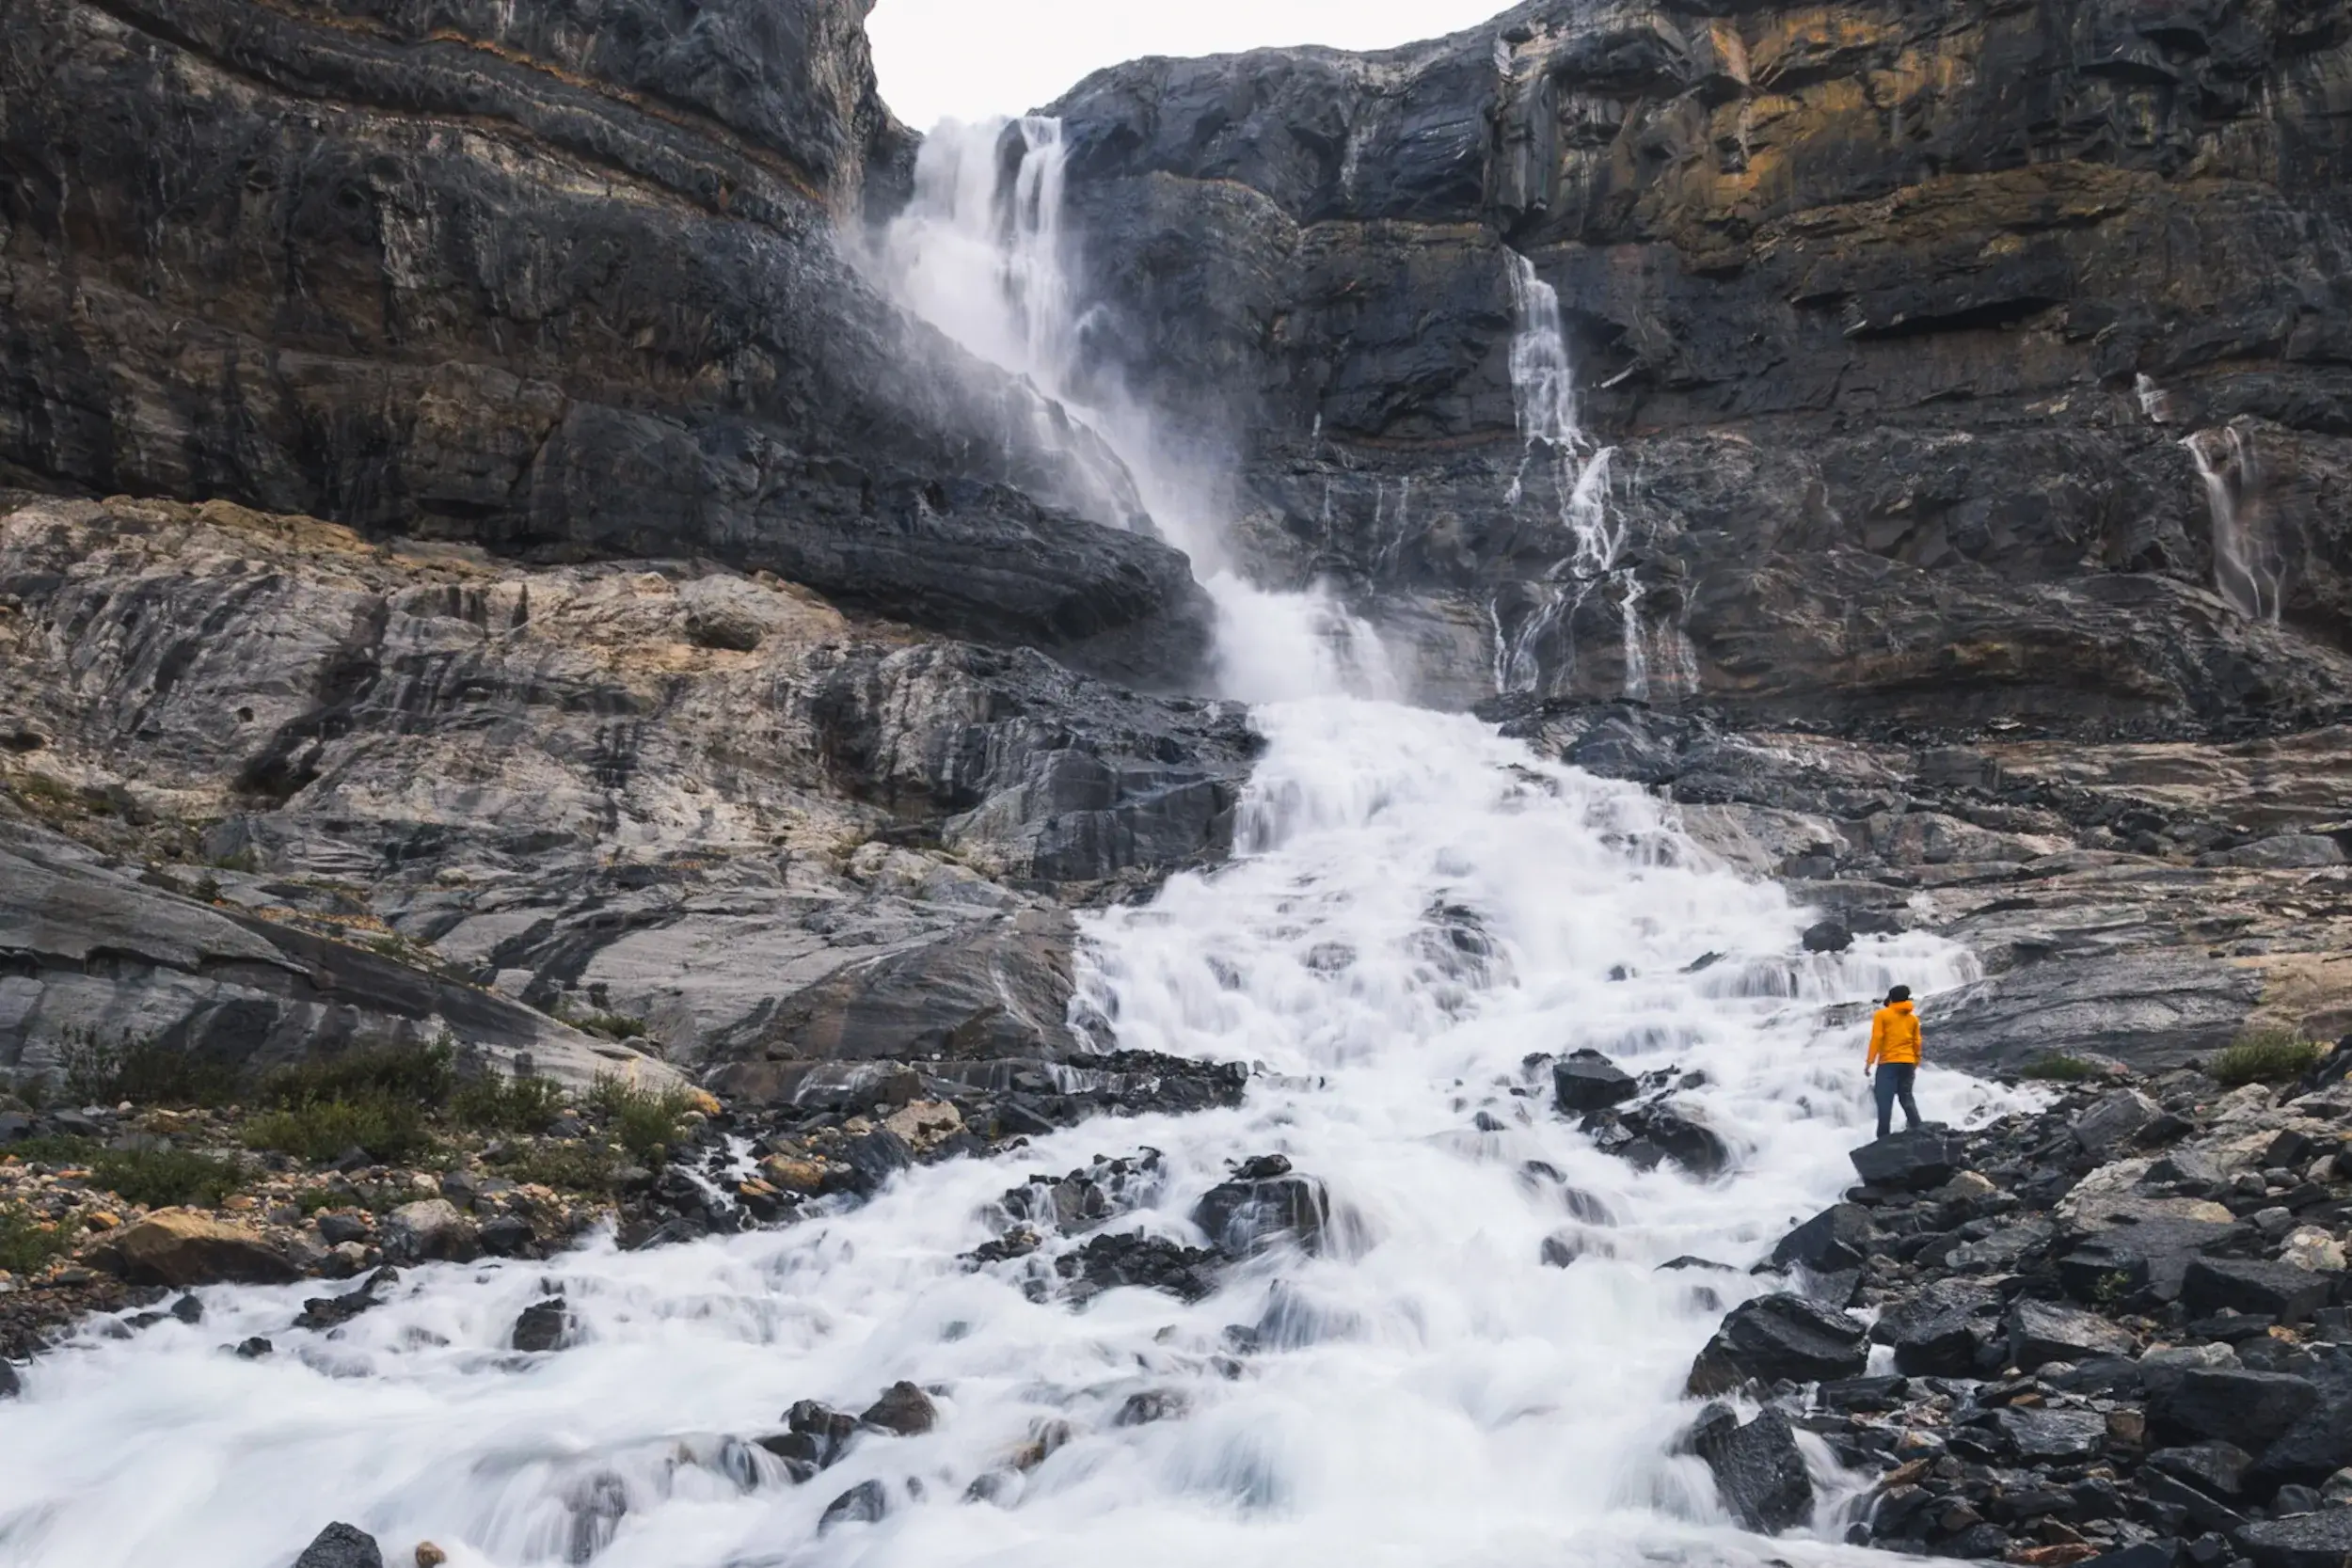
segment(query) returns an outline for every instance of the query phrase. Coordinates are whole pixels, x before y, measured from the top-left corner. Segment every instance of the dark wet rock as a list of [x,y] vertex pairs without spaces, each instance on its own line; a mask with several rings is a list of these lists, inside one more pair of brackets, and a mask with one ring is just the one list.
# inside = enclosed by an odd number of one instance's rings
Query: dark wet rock
[[1854,941],[1854,932],[1843,923],[1836,920],[1825,920],[1809,927],[1803,933],[1802,943],[1805,951],[1812,953],[1842,953],[1851,948]]
[[838,1189],[869,1197],[898,1173],[914,1166],[914,1152],[907,1143],[888,1129],[879,1129],[849,1141],[841,1150],[841,1163],[836,1179]]
[[1820,1275],[1856,1269],[1867,1259],[1875,1231],[1868,1211],[1855,1204],[1838,1204],[1799,1226],[1776,1244],[1770,1260],[1777,1268],[1801,1265]]
[[1999,1293],[1991,1288],[1959,1281],[1936,1281],[1884,1310],[1868,1333],[1874,1341],[1893,1346],[1897,1370],[1913,1376],[1966,1376],[1974,1370],[1978,1350],[1998,1334]]
[[2237,1541],[2257,1568],[2338,1568],[2352,1556],[2352,1508],[2332,1508],[2314,1513],[2250,1524],[2237,1533]]
[[1957,1272],[1980,1273],[2014,1273],[2045,1251],[2057,1235],[2057,1227],[2048,1220],[2029,1218],[2016,1224],[1998,1227],[1977,1240],[1953,1245],[1945,1256],[1946,1265]]
[[518,1316],[510,1332],[509,1342],[514,1350],[528,1353],[546,1353],[564,1349],[570,1340],[573,1325],[565,1302],[560,1296],[544,1299],[524,1309]]
[[2300,1323],[2328,1300],[2331,1283],[2321,1275],[2291,1264],[2256,1259],[2200,1258],[2188,1264],[2184,1275],[2180,1300],[2193,1313],[2205,1314],[2228,1310],[2268,1317],[2281,1323]]
[[24,1390],[21,1376],[14,1365],[4,1357],[0,1357],[0,1400],[19,1397]]
[[1860,1180],[1872,1187],[1921,1192],[1942,1185],[1965,1166],[1964,1154],[1959,1140],[1947,1132],[1931,1129],[1897,1133],[1856,1148],[1850,1156]]
[[1204,1299],[1216,1290],[1217,1271],[1231,1259],[1220,1252],[1186,1247],[1167,1240],[1132,1233],[1095,1236],[1081,1247],[1056,1259],[1056,1273],[1071,1284],[1071,1300],[1080,1304],[1105,1290],[1132,1286],[1162,1291],[1188,1303]]
[[2084,1560],[2080,1568],[2176,1568],[2180,1550],[2179,1542],[2169,1539],[2139,1542]]
[[1607,1109],[1635,1097],[1640,1091],[1639,1081],[1597,1051],[1580,1050],[1554,1063],[1553,1075],[1557,1103],[1564,1112],[1576,1115]]
[[1130,1396],[1122,1404],[1114,1420],[1114,1425],[1121,1428],[1140,1426],[1182,1417],[1190,1408],[1187,1397],[1178,1390],[1146,1390]]
[[2099,1156],[2135,1138],[2164,1114],[2161,1106],[2137,1090],[2124,1088],[2112,1091],[2099,1099],[2074,1121],[2074,1135],[2087,1151]]
[[1867,1362],[1867,1330],[1851,1317],[1801,1296],[1784,1293],[1759,1297],[1734,1309],[1695,1361],[1688,1383],[1691,1392],[1701,1395],[1722,1394],[1748,1383],[1770,1383],[1782,1378],[1807,1383],[1859,1375]]
[[1588,1114],[1581,1124],[1600,1148],[1645,1171],[1670,1161],[1695,1177],[1709,1178],[1726,1171],[1732,1159],[1729,1148],[1718,1133],[1667,1102],[1657,1101]]
[[1728,1407],[1716,1403],[1703,1413],[1690,1437],[1691,1448],[1708,1464],[1725,1506],[1747,1529],[1775,1535],[1804,1522],[1813,1508],[1813,1487],[1787,1416],[1770,1406],[1744,1426]]
[[329,1212],[318,1214],[315,1221],[322,1240],[328,1247],[347,1243],[365,1243],[372,1234],[372,1227],[362,1216],[354,1212]]
[[1331,1219],[1328,1195],[1318,1179],[1287,1174],[1261,1180],[1240,1180],[1215,1186],[1195,1205],[1190,1217],[1220,1250],[1237,1256],[1248,1255],[1285,1236],[1311,1254],[1323,1248]]
[[931,1431],[938,1421],[937,1408],[928,1394],[919,1386],[910,1382],[901,1381],[892,1386],[858,1419],[865,1426],[904,1436],[915,1435]]
[[275,1349],[273,1342],[266,1338],[257,1336],[246,1338],[233,1347],[233,1353],[239,1359],[255,1360],[263,1359],[273,1355]]
[[2144,1291],[2166,1302],[2180,1297],[2187,1269],[2209,1248],[2226,1243],[2233,1230],[2227,1223],[2170,1218],[2156,1218],[2095,1233],[2060,1257],[2057,1271],[2068,1293],[2078,1302],[2094,1305]]
[[295,1560],[294,1568],[384,1568],[383,1557],[377,1543],[372,1536],[349,1525],[338,1522],[327,1526]]
[[820,1535],[843,1524],[879,1522],[889,1511],[889,1497],[883,1482],[870,1479],[845,1492],[832,1501],[821,1514],[818,1528]]
[[533,1253],[539,1241],[536,1227],[525,1216],[515,1214],[501,1214],[482,1221],[478,1230],[479,1242],[484,1252],[489,1256],[510,1258],[528,1256]]
[[2145,1464],[2196,1486],[2215,1497],[2228,1498],[2237,1497],[2254,1456],[2227,1442],[2209,1441],[2149,1453]]
[[387,1260],[400,1265],[427,1261],[470,1262],[481,1257],[480,1233],[474,1223],[445,1198],[433,1198],[403,1205],[385,1217],[381,1245]]
[[835,1463],[847,1452],[859,1429],[856,1418],[815,1401],[800,1401],[787,1412],[787,1437],[798,1440],[782,1449],[771,1449],[787,1457],[802,1459],[821,1470]]
[[1987,1419],[1987,1424],[1999,1433],[2009,1451],[2029,1463],[2078,1462],[2099,1452],[2108,1439],[2106,1417],[2094,1411],[2009,1407],[1996,1410]]
[[2213,1439],[2257,1453],[2293,1427],[2318,1401],[2318,1389],[2310,1379],[2288,1373],[2220,1368],[2188,1370],[2175,1388],[2151,1402],[2150,1413],[2160,1429],[2194,1439]]
[[2050,1302],[2024,1298],[2011,1308],[2006,1322],[2010,1363],[2027,1373],[2051,1361],[2080,1363],[2099,1356],[2129,1356],[2137,1353],[2137,1343],[2130,1333],[2099,1315]]
[[294,1323],[295,1327],[315,1332],[323,1332],[341,1325],[384,1303],[384,1291],[401,1278],[400,1270],[389,1266],[375,1270],[358,1289],[335,1296],[308,1299]]

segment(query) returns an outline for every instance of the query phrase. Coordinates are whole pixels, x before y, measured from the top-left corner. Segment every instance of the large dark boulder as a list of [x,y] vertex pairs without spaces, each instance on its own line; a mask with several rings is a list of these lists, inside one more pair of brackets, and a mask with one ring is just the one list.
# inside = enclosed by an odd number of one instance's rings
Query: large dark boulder
[[1963,1166],[1965,1158],[1962,1141],[1945,1130],[1926,1129],[1916,1132],[1899,1132],[1857,1148],[1851,1152],[1851,1163],[1863,1181],[1874,1187],[1919,1192],[1944,1184]]
[[2116,1227],[2090,1235],[2058,1259],[2058,1275],[2070,1297],[2088,1305],[2099,1305],[2142,1290],[2166,1302],[2179,1298],[2186,1273],[2207,1248],[2220,1245],[2234,1233],[2227,1223],[2158,1217]]
[[1770,1406],[1744,1426],[1727,1406],[1711,1405],[1702,1416],[1689,1439],[1713,1474],[1724,1504],[1744,1528],[1763,1534],[1776,1534],[1804,1523],[1811,1513],[1815,1493],[1787,1415]]
[[2325,1276],[2291,1264],[2258,1259],[2199,1258],[2185,1266],[2180,1298],[2193,1315],[2201,1316],[2227,1310],[2266,1316],[2287,1324],[2302,1321],[2328,1301],[2331,1286]]
[[1219,1184],[1202,1196],[1191,1212],[1191,1221],[1208,1234],[1213,1245],[1235,1256],[1248,1255],[1286,1237],[1310,1253],[1323,1249],[1330,1223],[1330,1200],[1323,1183],[1315,1178],[1292,1173],[1253,1180],[1244,1179]]
[[1606,1109],[1635,1097],[1639,1092],[1639,1081],[1597,1051],[1580,1050],[1555,1063],[1553,1072],[1557,1102],[1564,1112],[1581,1114]]
[[2010,1364],[2029,1373],[2049,1361],[2076,1363],[2103,1356],[2129,1356],[2137,1353],[2137,1341],[2129,1332],[2100,1315],[2030,1298],[2018,1301],[2006,1320]]
[[1770,1260],[1778,1269],[1800,1265],[1818,1274],[1839,1273],[1860,1267],[1867,1259],[1876,1231],[1867,1210],[1854,1204],[1837,1204],[1795,1228],[1776,1244]]
[[1748,1383],[1769,1383],[1782,1379],[1804,1383],[1856,1376],[1867,1362],[1867,1329],[1850,1316],[1800,1295],[1782,1293],[1756,1298],[1734,1309],[1695,1360],[1687,1385],[1692,1394],[1710,1395],[1727,1392]]
[[2188,1370],[2175,1388],[2153,1401],[2150,1413],[2159,1429],[2190,1439],[2213,1439],[2256,1453],[2291,1430],[2318,1401],[2320,1391],[2310,1379],[2289,1373],[2217,1368]]
[[2336,1508],[2279,1519],[2252,1523],[2237,1533],[2238,1544],[2258,1568],[2339,1568],[2352,1557],[2352,1509]]
[[1918,1292],[1886,1307],[1869,1331],[1872,1340],[1894,1347],[1896,1369],[1908,1375],[1966,1376],[1974,1371],[1979,1349],[1997,1337],[2001,1296],[1994,1289],[1957,1279],[1931,1282]]
[[383,1557],[377,1543],[372,1536],[350,1525],[340,1522],[328,1525],[294,1561],[294,1568],[384,1568]]

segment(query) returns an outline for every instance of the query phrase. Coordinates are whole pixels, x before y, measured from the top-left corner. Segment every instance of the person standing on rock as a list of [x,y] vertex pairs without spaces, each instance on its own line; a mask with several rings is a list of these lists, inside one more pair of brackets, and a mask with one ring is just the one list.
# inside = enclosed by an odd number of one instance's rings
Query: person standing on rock
[[1917,1131],[1923,1123],[1913,1094],[1921,1053],[1921,1030],[1908,986],[1893,986],[1883,1004],[1874,1014],[1866,1069],[1874,1072],[1873,1088],[1877,1111],[1877,1137],[1889,1137],[1893,1108],[1899,1100],[1907,1117],[1907,1131]]

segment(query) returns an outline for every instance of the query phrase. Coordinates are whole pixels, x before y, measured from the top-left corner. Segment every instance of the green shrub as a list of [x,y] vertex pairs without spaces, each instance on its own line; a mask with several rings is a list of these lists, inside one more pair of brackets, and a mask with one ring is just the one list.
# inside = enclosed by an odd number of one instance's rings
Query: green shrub
[[0,1269],[14,1275],[33,1275],[71,1250],[72,1239],[61,1227],[45,1226],[28,1210],[19,1205],[0,1205]]
[[562,1089],[550,1080],[535,1077],[506,1078],[490,1071],[461,1085],[452,1097],[447,1109],[449,1119],[458,1126],[477,1132],[544,1133],[564,1111]]
[[2223,1085],[2234,1087],[2253,1083],[2278,1083],[2297,1079],[2315,1066],[2325,1052],[2321,1046],[2284,1029],[2250,1031],[2215,1056],[2205,1066],[2206,1074]]
[[2104,1069],[2094,1063],[2060,1054],[2051,1054],[2028,1064],[2019,1070],[2019,1077],[2028,1080],[2067,1083],[2076,1083],[2104,1075]]
[[599,1194],[611,1190],[619,1168],[617,1159],[601,1144],[580,1142],[543,1143],[513,1152],[498,1165],[503,1175],[519,1183],[535,1183],[562,1190]]
[[68,1039],[62,1060],[65,1090],[72,1103],[110,1105],[125,1101],[148,1105],[179,1107],[224,1105],[235,1097],[240,1076],[235,1067],[218,1058],[166,1046],[152,1039],[105,1042],[86,1035]]
[[694,1104],[691,1093],[675,1087],[648,1088],[614,1074],[599,1074],[593,1082],[587,1097],[587,1107],[602,1118],[611,1133],[632,1156],[648,1164],[658,1164],[681,1134],[684,1116]]
[[350,1099],[311,1101],[262,1113],[247,1122],[241,1134],[247,1148],[294,1155],[313,1162],[333,1161],[356,1146],[380,1164],[409,1162],[434,1145],[421,1105],[379,1092]]
[[338,1102],[357,1105],[372,1101],[395,1101],[421,1111],[440,1109],[457,1087],[454,1047],[445,1039],[427,1045],[354,1050],[277,1069],[261,1082],[257,1097],[262,1104],[286,1109]]
[[54,1166],[87,1166],[99,1152],[101,1146],[92,1139],[56,1134],[47,1134],[21,1140],[7,1147],[6,1153],[18,1157],[29,1164],[40,1164]]
[[175,1148],[141,1150],[101,1150],[90,1159],[92,1181],[130,1202],[151,1208],[190,1206],[215,1208],[242,1183],[246,1172],[241,1162]]

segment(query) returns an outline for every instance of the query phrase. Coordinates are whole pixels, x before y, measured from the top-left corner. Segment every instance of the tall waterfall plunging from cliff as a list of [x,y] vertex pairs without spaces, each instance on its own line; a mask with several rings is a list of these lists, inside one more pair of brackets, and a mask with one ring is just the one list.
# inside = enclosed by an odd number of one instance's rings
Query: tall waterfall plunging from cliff
[[1536,693],[1545,688],[1544,647],[1558,635],[1562,673],[1574,673],[1574,618],[1597,590],[1620,619],[1623,695],[1646,702],[1654,693],[1652,643],[1664,644],[1666,695],[1683,695],[1697,686],[1692,657],[1679,619],[1653,628],[1644,621],[1644,584],[1629,554],[1631,522],[1611,505],[1615,449],[1592,440],[1580,421],[1565,325],[1557,292],[1524,254],[1505,250],[1516,323],[1508,360],[1523,454],[1506,499],[1515,509],[1525,502],[1531,466],[1549,483],[1573,548],[1531,587],[1534,602],[1508,627],[1499,600],[1493,610],[1496,689],[1500,694]]
[[1064,196],[1067,150],[1058,120],[1034,115],[1015,121],[943,126],[926,140],[918,156],[914,199],[882,238],[879,260],[885,279],[906,305],[970,353],[1026,379],[1102,439],[1126,467],[1157,528],[1187,554],[1219,609],[1219,675],[1226,694],[1255,702],[1343,690],[1367,696],[1393,696],[1398,685],[1372,629],[1324,590],[1291,594],[1264,594],[1241,576],[1229,558],[1217,486],[1198,462],[1168,446],[1151,418],[1117,382],[1089,364],[1086,347],[1089,315],[1073,282]]
[[[1851,1007],[1899,979],[1927,993],[1975,976],[1962,950],[1926,936],[1867,937],[1844,955],[1809,954],[1787,895],[1714,866],[1661,800],[1562,765],[1473,720],[1353,696],[1366,655],[1328,604],[1224,586],[1235,684],[1295,691],[1254,715],[1266,747],[1238,810],[1232,864],[1173,878],[1150,903],[1082,914],[1072,1024],[1099,1044],[1250,1065],[1239,1108],[1103,1120],[1037,1137],[1016,1159],[956,1159],[902,1170],[863,1207],[834,1199],[796,1225],[630,1253],[607,1241],[547,1261],[420,1266],[332,1334],[292,1327],[310,1287],[207,1289],[200,1322],[105,1320],[31,1370],[0,1476],[0,1557],[15,1568],[281,1568],[328,1517],[353,1520],[400,1559],[429,1539],[459,1568],[981,1568],[1222,1567],[1509,1568],[1864,1561],[1836,1542],[1854,1483],[1805,1437],[1820,1504],[1801,1538],[1765,1542],[1733,1527],[1702,1462],[1677,1448],[1694,1413],[1685,1375],[1725,1307],[1775,1287],[1747,1271],[1792,1223],[1836,1200],[1864,1119]],[[925,196],[890,244],[939,320],[1015,357],[1048,389],[1079,390],[1083,331],[1048,237],[1050,170],[1005,184],[961,160],[996,148],[978,134],[926,149]],[[1061,1261],[1127,1232],[1200,1246],[1194,1206],[1243,1159],[1277,1153],[1327,1186],[1333,1212],[1313,1248],[1281,1241],[1229,1265],[1196,1300],[1133,1287],[1075,1298]],[[1722,1139],[1732,1168],[1717,1176],[1620,1160],[1552,1105],[1550,1058],[1584,1047],[1608,1053]],[[856,1411],[901,1379],[931,1390],[938,1425],[913,1436],[863,1433],[837,1464],[800,1482],[760,1444],[802,1399]],[[1006,1245],[1008,1187],[1109,1159],[1131,1161],[1114,1213],[1039,1226],[1034,1249]],[[1143,412],[1099,396],[1079,412],[1121,445],[1166,527],[1206,526],[1153,461]],[[506,1338],[521,1308],[557,1292],[577,1327],[566,1349],[524,1355]],[[1953,1121],[1996,1103],[1997,1091],[1940,1074],[1921,1090]],[[253,1335],[278,1345],[266,1360],[222,1354]],[[1032,156],[1058,142],[1021,126]]]

